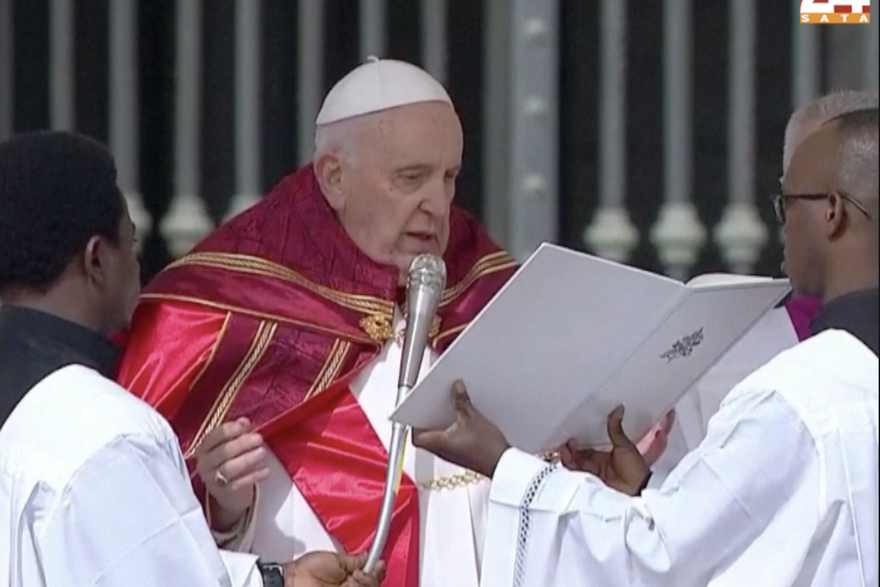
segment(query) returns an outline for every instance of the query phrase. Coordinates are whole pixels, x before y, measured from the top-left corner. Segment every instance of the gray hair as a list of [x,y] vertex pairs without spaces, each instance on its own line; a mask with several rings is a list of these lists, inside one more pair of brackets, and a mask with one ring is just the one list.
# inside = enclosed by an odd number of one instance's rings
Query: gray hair
[[880,149],[878,142],[878,122],[880,118],[877,107],[852,112],[836,117],[827,123],[837,135],[838,143],[835,165],[835,180],[838,187],[864,204],[875,214],[877,213],[878,193],[880,186],[880,169],[878,169],[878,153]]
[[350,165],[355,165],[360,157],[359,152],[363,136],[369,131],[375,127],[379,120],[379,112],[347,119],[332,123],[318,126],[315,133],[315,158],[327,154],[333,154],[343,159]]
[[787,172],[796,149],[806,137],[830,120],[851,112],[878,107],[878,93],[874,91],[839,90],[824,96],[799,108],[791,117],[786,129],[783,159],[783,173]]

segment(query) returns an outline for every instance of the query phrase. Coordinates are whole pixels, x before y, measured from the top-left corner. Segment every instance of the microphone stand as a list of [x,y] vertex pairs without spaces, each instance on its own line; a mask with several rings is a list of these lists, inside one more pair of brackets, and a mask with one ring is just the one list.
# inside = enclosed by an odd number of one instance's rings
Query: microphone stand
[[[430,329],[446,280],[446,269],[443,260],[433,255],[419,255],[411,265],[407,286],[408,319],[402,353],[396,405],[400,405],[415,385],[427,343]],[[364,570],[368,573],[372,573],[379,562],[389,535],[394,507],[403,474],[405,451],[410,428],[402,424],[393,423],[392,434],[388,452],[389,460],[386,472],[385,489],[376,532]]]
[[[389,450],[389,461],[386,473],[385,488],[376,534],[370,550],[364,570],[368,573],[373,572],[380,559],[390,531],[394,506],[402,478],[406,445],[409,432],[408,427],[394,422]],[[409,392],[409,388],[403,386],[398,388],[397,401],[398,406]]]

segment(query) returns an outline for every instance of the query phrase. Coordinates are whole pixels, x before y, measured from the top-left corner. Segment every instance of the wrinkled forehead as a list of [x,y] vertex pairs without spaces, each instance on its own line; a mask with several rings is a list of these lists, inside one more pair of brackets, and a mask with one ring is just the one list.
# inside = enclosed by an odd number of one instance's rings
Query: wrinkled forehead
[[460,161],[463,149],[463,132],[459,117],[452,106],[439,102],[429,102],[391,109],[378,115],[372,130],[364,138],[373,143],[374,153],[393,164],[402,161],[411,160],[413,164],[458,164],[455,160]]
[[784,178],[783,187],[790,193],[806,190],[811,191],[832,189],[838,144],[838,137],[834,127],[822,127],[805,138],[795,149],[788,172]]

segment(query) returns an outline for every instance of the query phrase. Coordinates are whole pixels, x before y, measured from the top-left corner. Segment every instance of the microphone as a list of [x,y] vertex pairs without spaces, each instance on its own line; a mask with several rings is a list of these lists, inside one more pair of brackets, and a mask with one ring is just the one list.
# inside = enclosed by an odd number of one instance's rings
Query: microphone
[[[446,266],[441,257],[425,254],[415,258],[410,267],[407,284],[407,321],[399,373],[396,405],[400,405],[416,383],[432,325],[446,282]],[[364,570],[368,573],[372,573],[380,559],[388,538],[394,506],[403,472],[404,455],[409,429],[401,424],[394,422],[389,450],[389,456],[383,500],[375,536]]]
[[401,396],[401,390],[409,391],[416,383],[432,324],[446,281],[446,269],[444,261],[439,257],[432,255],[422,255],[415,258],[410,268],[407,286],[407,321],[398,384],[398,403],[405,397],[406,393]]

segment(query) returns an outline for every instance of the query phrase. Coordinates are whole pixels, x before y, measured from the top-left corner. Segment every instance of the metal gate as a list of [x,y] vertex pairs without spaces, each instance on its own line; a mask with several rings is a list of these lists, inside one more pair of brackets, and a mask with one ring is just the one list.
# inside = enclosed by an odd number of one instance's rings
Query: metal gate
[[111,144],[144,246],[145,278],[182,253],[225,218],[253,204],[284,174],[310,157],[314,119],[324,93],[336,79],[370,55],[397,57],[418,62],[449,86],[466,126],[466,168],[460,187],[462,204],[476,213],[517,258],[525,258],[542,240],[557,242],[683,278],[696,272],[721,270],[773,272],[778,263],[778,238],[764,194],[775,190],[781,158],[782,130],[791,109],[834,87],[877,88],[877,25],[800,25],[796,0],[187,0],[0,0],[0,137],[35,128],[77,129]]

